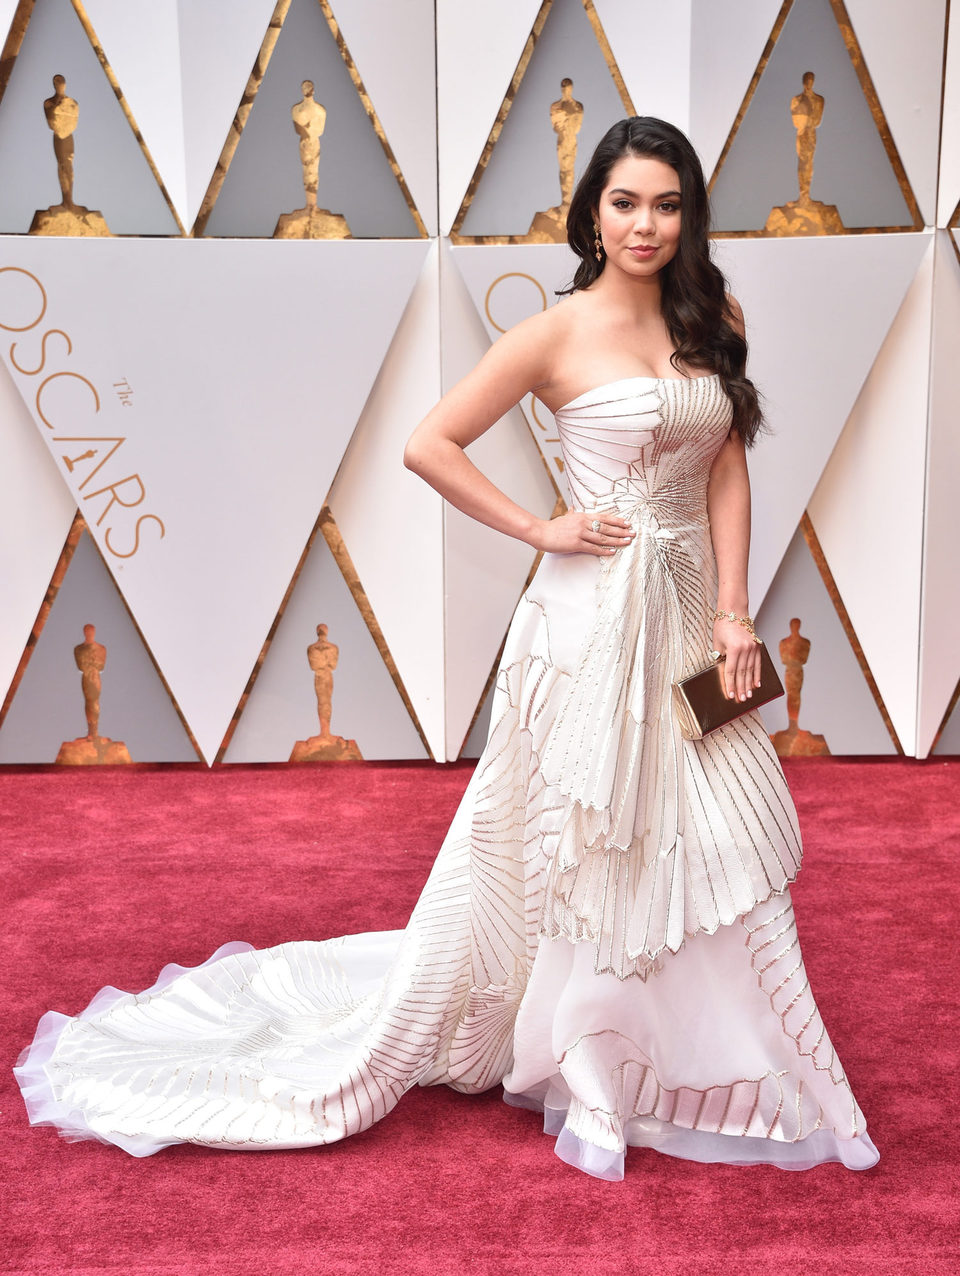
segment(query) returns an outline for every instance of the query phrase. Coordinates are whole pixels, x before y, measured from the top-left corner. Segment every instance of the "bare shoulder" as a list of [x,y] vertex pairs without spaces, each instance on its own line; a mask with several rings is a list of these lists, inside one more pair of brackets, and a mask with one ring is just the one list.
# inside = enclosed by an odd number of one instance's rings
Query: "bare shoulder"
[[574,319],[573,314],[576,308],[572,299],[565,298],[556,304],[552,305],[522,321],[509,330],[505,335],[516,341],[535,346],[548,347],[568,332]]
[[565,300],[523,320],[505,332],[491,347],[490,355],[498,362],[505,360],[522,365],[533,379],[531,389],[550,380],[558,353],[569,339],[575,322],[570,303]]
[[745,322],[743,312],[739,302],[731,293],[726,293],[726,299],[727,309],[731,322],[735,329],[741,336],[745,336]]

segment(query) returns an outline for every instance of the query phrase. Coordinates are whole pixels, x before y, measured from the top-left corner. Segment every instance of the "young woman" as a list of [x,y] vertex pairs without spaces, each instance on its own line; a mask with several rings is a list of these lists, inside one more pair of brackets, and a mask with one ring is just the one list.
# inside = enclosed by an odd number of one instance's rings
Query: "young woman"
[[[699,162],[686,137],[660,120],[637,117],[617,123],[602,140],[572,200],[568,239],[580,259],[571,297],[506,334],[418,427],[405,460],[461,510],[545,552],[541,566],[514,617],[498,676],[489,741],[407,929],[258,951],[232,944],[196,970],[172,974],[144,995],[103,992],[81,1017],[46,1015],[19,1074],[31,1119],[147,1155],[174,1141],[237,1148],[309,1146],[334,1141],[373,1124],[417,1082],[478,1092],[502,1081],[507,1102],[540,1110],[561,1158],[601,1178],[621,1179],[628,1143],[691,1159],[803,1169],[828,1160],[867,1169],[878,1155],[813,999],[800,954],[789,891],[801,859],[795,813],[774,751],[754,711],[698,742],[682,738],[672,703],[672,682],[724,653],[727,694],[747,705],[760,675],[746,591],[750,504],[745,451],[761,424],[756,391],[746,378],[743,320],[709,254],[707,197]],[[463,449],[531,390],[556,415],[573,499],[566,515],[544,522],[519,507],[475,469]]]

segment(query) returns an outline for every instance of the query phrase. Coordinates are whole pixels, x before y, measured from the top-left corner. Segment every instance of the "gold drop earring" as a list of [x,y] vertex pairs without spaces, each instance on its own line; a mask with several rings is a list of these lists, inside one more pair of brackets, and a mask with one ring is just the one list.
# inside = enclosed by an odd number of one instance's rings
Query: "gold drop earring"
[[594,221],[595,241],[595,255],[597,262],[601,262],[603,258],[603,246],[600,231],[599,223]]

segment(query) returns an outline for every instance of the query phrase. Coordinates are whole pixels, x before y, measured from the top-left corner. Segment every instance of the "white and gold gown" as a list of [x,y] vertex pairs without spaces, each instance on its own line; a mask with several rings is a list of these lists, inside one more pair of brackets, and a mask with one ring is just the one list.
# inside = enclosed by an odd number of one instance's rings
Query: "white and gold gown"
[[707,662],[717,578],[705,507],[708,470],[728,431],[732,411],[717,376],[686,379],[627,378],[582,394],[556,413],[574,503],[581,509],[616,511],[636,528],[635,542],[611,556],[547,555],[515,614],[498,675],[489,740],[406,930],[285,944],[263,951],[232,943],[193,970],[167,966],[156,986],[138,995],[106,989],[75,1019],[48,1013],[17,1071],[32,1122],[54,1124],[68,1137],[101,1139],[143,1156],[180,1141],[225,1149],[295,1148],[337,1141],[381,1119],[411,1086],[443,1083],[469,1093],[502,1083],[507,1102],[540,1110],[561,1158],[601,1178],[622,1178],[626,1145],[642,1145],[688,1159],[803,1169],[828,1160],[866,1169],[879,1157],[818,1010],[802,962],[789,890],[802,856],[795,812],[777,759],[755,711],[697,743],[681,738],[672,708],[671,683]]

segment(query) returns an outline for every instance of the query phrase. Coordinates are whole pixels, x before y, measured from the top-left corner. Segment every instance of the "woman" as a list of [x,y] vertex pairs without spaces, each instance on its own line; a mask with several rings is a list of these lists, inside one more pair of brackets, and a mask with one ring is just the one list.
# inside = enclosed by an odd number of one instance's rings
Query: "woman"
[[[145,995],[105,992],[76,1020],[47,1015],[20,1073],[31,1118],[144,1155],[179,1140],[237,1148],[306,1146],[333,1141],[371,1125],[416,1082],[480,1091],[502,1081],[508,1102],[542,1111],[561,1158],[600,1178],[622,1179],[626,1144],[639,1144],[690,1159],[801,1168],[832,1160],[867,1169],[878,1157],[804,977],[788,888],[801,859],[793,805],[758,715],[749,712],[702,741],[682,740],[672,708],[672,681],[724,653],[728,694],[747,705],[760,674],[746,591],[750,501],[744,450],[761,424],[756,392],[744,375],[746,348],[739,309],[709,258],[707,196],[697,157],[683,134],[659,120],[637,117],[615,124],[600,144],[570,204],[569,239],[580,261],[570,298],[509,332],[423,422],[409,443],[405,461],[465,512],[546,552],[540,570],[517,609],[499,672],[488,744],[406,931],[279,946],[262,954],[233,944],[193,972],[172,972]],[[548,523],[519,508],[476,470],[462,450],[530,390],[556,415],[574,504]]]

